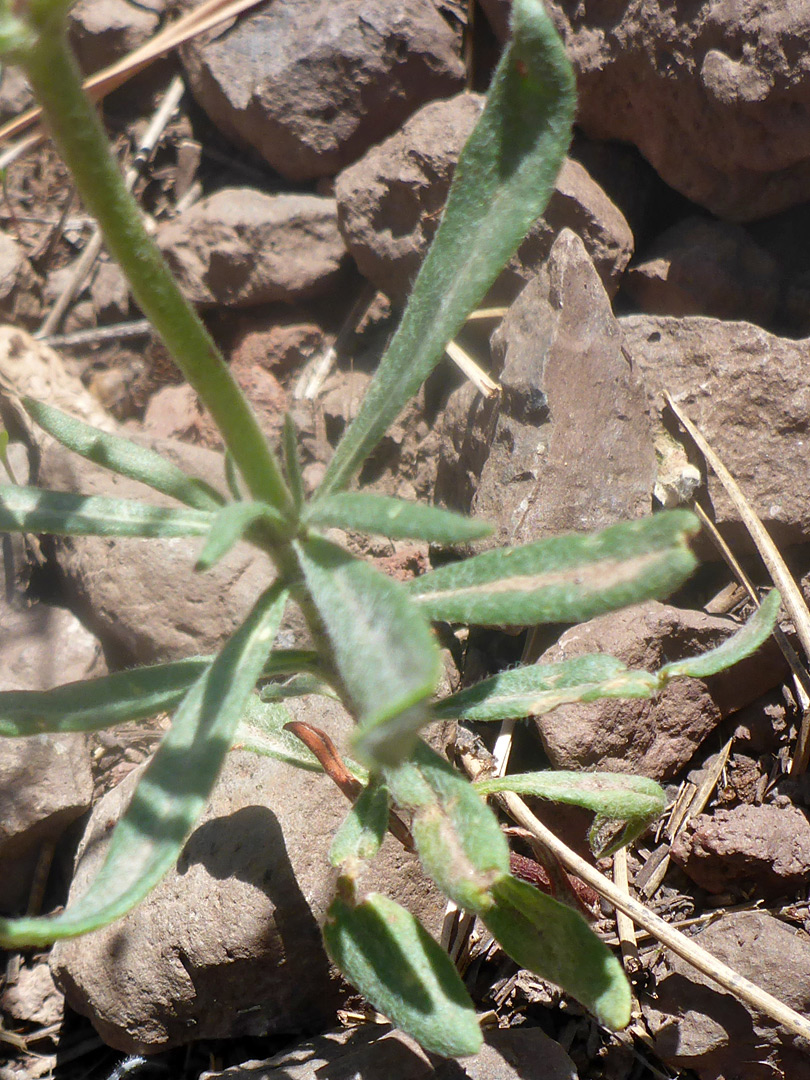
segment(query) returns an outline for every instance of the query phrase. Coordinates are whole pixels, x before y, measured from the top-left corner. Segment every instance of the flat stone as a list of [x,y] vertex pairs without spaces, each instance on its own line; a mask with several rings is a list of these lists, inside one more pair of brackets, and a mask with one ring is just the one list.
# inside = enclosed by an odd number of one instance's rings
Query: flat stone
[[180,50],[193,94],[215,124],[234,142],[252,147],[288,180],[303,181],[336,173],[399,126],[417,107],[433,99],[447,97],[463,88],[465,71],[453,32],[429,0],[412,0],[405,6],[383,0],[365,0],[361,8],[354,0],[274,0],[273,4],[247,14],[228,29],[196,38]]
[[608,297],[581,239],[565,229],[555,241],[547,264],[514,303],[492,341],[494,373],[502,384],[501,395],[484,401],[469,383],[452,394],[445,413],[436,497],[451,507],[469,511],[496,524],[496,533],[483,544],[488,547],[527,542],[565,531],[589,531],[649,512],[655,475],[655,459],[643,388],[621,351],[621,336]]

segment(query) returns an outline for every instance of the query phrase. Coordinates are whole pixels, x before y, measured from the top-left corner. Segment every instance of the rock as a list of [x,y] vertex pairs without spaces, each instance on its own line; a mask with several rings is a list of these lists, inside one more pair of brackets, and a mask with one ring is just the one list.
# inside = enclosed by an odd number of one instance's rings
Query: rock
[[15,1021],[45,1027],[60,1023],[64,1010],[64,998],[54,983],[47,960],[43,958],[30,965],[20,967],[15,979],[7,985],[0,996],[0,1005],[5,1015],[12,1017]]
[[[654,700],[603,700],[563,705],[535,721],[553,767],[565,769],[600,769],[641,774],[659,780],[674,777],[723,718],[743,707],[780,682],[787,670],[773,641],[731,669],[704,680],[687,678],[673,680]],[[739,627],[733,620],[680,609],[653,601],[606,614],[568,630],[541,656],[541,662],[555,662],[590,653],[603,653],[617,657],[629,666],[654,671],[667,662],[697,655],[718,645]]]
[[780,293],[780,273],[776,261],[754,241],[742,226],[690,216],[660,235],[648,250],[642,251],[638,262],[627,270],[622,282],[623,289],[640,310],[650,314],[679,316],[703,315],[719,319],[741,319],[764,326],[772,324]]
[[643,389],[621,351],[621,340],[608,297],[581,240],[567,229],[556,240],[547,264],[516,301],[493,338],[493,365],[503,387],[500,397],[483,401],[469,383],[452,394],[444,417],[436,498],[457,509],[470,510],[497,525],[495,535],[484,543],[489,547],[526,542],[564,531],[593,530],[649,511],[655,474],[655,460]]
[[287,180],[302,181],[334,174],[394,130],[422,103],[454,94],[464,86],[464,66],[458,54],[453,32],[428,0],[413,0],[406,6],[379,0],[369,0],[360,8],[354,0],[276,0],[272,5],[248,14],[228,30],[191,41],[180,51],[193,94],[216,125],[233,141],[253,147]]
[[158,230],[157,241],[184,293],[196,304],[241,307],[307,298],[325,293],[336,284],[346,252],[337,227],[336,205],[333,199],[307,194],[267,195],[251,188],[224,189],[194,205]]
[[[650,392],[654,409],[661,410],[660,391],[666,388],[705,437],[737,481],[778,547],[806,542],[810,536],[810,495],[805,466],[810,395],[806,375],[806,343],[782,339],[748,323],[727,323],[699,317],[675,318],[631,315],[618,320],[628,350]],[[751,549],[751,541],[719,482],[710,474],[708,481],[708,494],[717,524],[735,551]]]
[[720,217],[735,221],[753,221],[806,200],[810,173],[810,81],[805,73],[810,59],[810,13],[802,3],[780,4],[746,0],[739,4],[663,5],[655,0],[620,6],[607,18],[599,5],[586,8],[576,0],[555,0],[548,4],[578,75],[578,124],[589,137],[634,143],[668,185]]
[[[268,556],[242,543],[206,574],[192,570],[202,544],[199,539],[146,540],[125,538],[73,537],[58,541],[55,555],[65,578],[100,635],[123,654],[127,662],[151,663],[217,651],[241,622],[258,596],[276,574]],[[144,499],[158,505],[175,505],[145,486],[104,471],[63,450],[45,448],[40,473],[40,486],[83,493]],[[146,441],[186,471],[225,491],[223,457],[211,451],[178,442]],[[304,627],[288,613],[279,640],[280,647],[291,647]]]
[[[642,998],[643,1015],[653,1038],[654,1053],[676,1069],[692,1069],[701,1080],[743,1077],[747,1080],[773,1080],[774,1076],[800,1080],[810,1079],[810,1058],[807,1044],[761,1014],[755,1013],[674,954],[667,951],[655,970],[657,981],[655,999]],[[722,915],[697,934],[697,943],[745,977],[803,1015],[810,1016],[810,942],[807,934],[762,911],[743,911]]]
[[511,0],[480,0],[481,6],[489,23],[500,42],[505,42],[509,35],[509,22],[511,6]]
[[34,96],[27,78],[19,67],[11,65],[4,65],[0,77],[0,122],[4,123],[17,117],[35,104]]
[[[341,173],[335,182],[340,228],[361,273],[398,303],[405,301],[438,224],[459,154],[483,107],[483,96],[464,92],[449,100],[429,103],[413,115],[402,128]],[[559,232],[567,226],[582,237],[608,292],[612,295],[633,251],[633,236],[621,213],[579,163],[567,158],[560,173],[548,207],[542,219],[537,222],[493,290],[492,300],[511,301],[542,264]]]
[[324,328],[309,312],[299,309],[290,310],[286,308],[273,309],[269,315],[262,315],[239,328],[230,355],[231,364],[235,367],[263,367],[278,376],[284,376],[302,369],[307,361],[326,348],[327,342]]
[[790,894],[810,883],[810,823],[804,813],[796,807],[742,804],[730,810],[718,809],[712,814],[701,814],[692,818],[673,844],[671,856],[697,884],[713,894],[742,890],[746,896],[755,888],[757,897]]
[[68,28],[69,38],[82,70],[87,73],[93,73],[121,58],[154,36],[159,26],[161,12],[166,5],[164,0],[153,0],[149,3],[144,3],[139,0],[79,0],[71,6],[68,16]]
[[99,263],[90,286],[90,295],[98,322],[102,324],[120,322],[128,318],[130,306],[130,293],[126,278],[117,263],[106,260]]
[[751,224],[747,229],[755,242],[775,259],[781,274],[781,289],[776,319],[780,332],[790,337],[805,337],[810,335],[810,204],[806,202],[782,213]]
[[28,325],[37,321],[41,313],[40,290],[40,282],[25,252],[20,244],[5,233],[0,232],[0,320]]
[[[236,751],[229,756],[204,817],[187,842],[179,862],[141,904],[120,921],[83,938],[61,942],[53,951],[52,968],[72,1007],[90,1018],[106,1043],[128,1052],[151,1052],[198,1039],[297,1033],[321,1029],[340,1001],[340,986],[323,949],[319,928],[332,897],[336,874],[327,857],[333,834],[347,814],[349,803],[324,774],[304,773],[281,761]],[[444,906],[441,897],[420,871],[418,861],[389,836],[368,873],[367,886],[394,895],[435,931],[439,927]],[[97,804],[81,846],[71,896],[80,895],[104,853],[109,826],[126,803],[137,775],[133,775]],[[353,726],[346,713],[328,698],[293,701],[290,712],[325,728],[342,747]]]
[[265,1061],[253,1061],[218,1072],[205,1072],[199,1080],[320,1080],[328,1075],[376,1080],[524,1080],[538,1075],[537,1064],[542,1061],[542,1080],[576,1080],[577,1073],[571,1060],[558,1043],[546,1036],[539,1027],[520,1027],[486,1032],[486,1044],[476,1056],[457,1061],[440,1058],[422,1050],[414,1039],[401,1032],[372,1025],[336,1030],[299,1044]]

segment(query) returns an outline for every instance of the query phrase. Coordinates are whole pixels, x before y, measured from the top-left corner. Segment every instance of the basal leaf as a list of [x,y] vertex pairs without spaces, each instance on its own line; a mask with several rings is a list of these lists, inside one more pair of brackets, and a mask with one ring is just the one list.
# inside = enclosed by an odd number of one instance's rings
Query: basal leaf
[[409,601],[401,585],[323,538],[315,536],[294,544],[304,584],[325,633],[336,668],[359,722],[355,745],[364,756],[386,763],[395,763],[411,750],[418,730],[428,721],[427,699],[435,689],[440,669],[439,653],[428,626]]
[[73,417],[50,405],[24,397],[23,404],[34,421],[61,444],[98,465],[131,479],[139,481],[198,510],[216,510],[224,503],[223,497],[206,482],[188,475],[157,452],[127,439],[104,432]]
[[267,504],[252,502],[239,502],[229,504],[219,509],[213,519],[203,548],[197,560],[195,568],[200,572],[210,569],[256,526],[260,526],[265,530],[270,540],[276,542],[289,537],[290,527],[280,512]]
[[540,892],[532,886],[509,876],[494,886],[494,904],[481,918],[507,953],[521,966],[556,984],[579,1000],[602,1024],[614,1030],[624,1028],[630,1021],[631,991],[620,963],[596,936],[579,913]]
[[698,519],[689,511],[673,510],[635,521],[618,524],[595,534],[568,534],[517,547],[494,550],[457,563],[447,565],[408,582],[406,588],[422,612],[432,620],[490,625],[533,625],[546,622],[578,622],[642,600],[667,596],[688,577],[698,563],[687,542],[699,529]]
[[479,796],[471,784],[444,759],[420,740],[409,759],[397,767],[383,770],[386,780],[396,806],[413,811],[411,831],[422,865],[443,892],[462,908],[478,912],[486,910],[491,902],[491,888],[509,869],[508,847],[495,815]]
[[489,535],[492,531],[491,525],[438,507],[365,492],[339,493],[321,498],[307,512],[305,520],[315,526],[332,527],[378,534],[394,539],[422,539],[433,543],[446,545],[465,542]]
[[86,496],[11,485],[0,485],[0,531],[61,535],[90,535],[153,538],[166,538],[205,535],[211,527],[214,515],[210,512],[187,508],[159,507],[131,500],[96,496]]
[[402,1030],[413,1036],[428,1051],[450,1057],[461,1057],[477,1053],[483,1042],[474,1007],[457,971],[447,955],[413,915],[392,900],[373,893],[356,906],[337,896],[328,911],[323,933],[330,957],[347,979],[377,1008]]
[[0,920],[0,943],[5,947],[38,946],[96,929],[125,914],[155,886],[176,860],[191,829],[207,803],[238,722],[269,653],[282,616],[288,594],[276,585],[266,591],[238,630],[185,696],[161,745],[142,776],[126,812],[115,827],[105,861],[85,894],[56,916]]
[[366,860],[372,858],[380,848],[388,827],[390,798],[387,786],[374,779],[365,787],[335,835],[330,850],[329,857],[332,865],[338,867],[353,860]]
[[406,311],[357,416],[347,430],[327,471],[319,494],[326,495],[346,486],[354,473],[442,357],[446,343],[452,339],[545,208],[569,145],[575,109],[575,77],[553,25],[540,0],[514,0],[512,11],[512,39],[495,72],[485,108],[460,157],[439,229],[418,276]]
[[293,718],[284,706],[277,703],[262,703],[255,695],[251,695],[240,719],[233,740],[233,748],[252,752],[261,756],[270,757],[310,772],[323,772],[322,767],[313,753],[298,738],[284,728]]

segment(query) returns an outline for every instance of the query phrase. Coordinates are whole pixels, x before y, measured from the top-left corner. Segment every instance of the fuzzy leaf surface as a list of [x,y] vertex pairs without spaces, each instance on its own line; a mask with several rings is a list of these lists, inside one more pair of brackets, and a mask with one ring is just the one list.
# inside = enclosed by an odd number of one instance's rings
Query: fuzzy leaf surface
[[372,894],[355,906],[337,896],[329,909],[323,931],[328,953],[335,964],[351,983],[398,1027],[414,1037],[427,1050],[450,1058],[477,1054],[483,1041],[474,1006],[452,961],[414,916],[395,902],[379,894]]
[[306,589],[326,634],[336,668],[350,699],[359,724],[354,743],[360,753],[382,763],[394,764],[412,749],[417,732],[429,718],[427,699],[435,689],[440,673],[440,656],[427,623],[410,602],[402,586],[325,539],[315,536],[294,544]]
[[405,313],[355,420],[347,430],[327,470],[320,493],[326,495],[346,486],[375,445],[441,359],[446,343],[452,339],[546,207],[570,142],[575,109],[575,78],[563,46],[540,0],[514,0],[512,11],[512,38],[495,72],[484,110],[460,156],[440,226],[419,272]]
[[629,1022],[631,1006],[630,988],[620,963],[596,936],[579,913],[540,892],[530,884],[509,876],[494,886],[494,904],[481,918],[507,953],[521,966],[555,983],[578,1000],[603,1024],[613,1030],[623,1029]]
[[498,549],[437,569],[407,583],[406,588],[422,612],[431,620],[489,625],[534,625],[547,622],[578,622],[642,600],[665,596],[681,585],[698,563],[687,542],[699,529],[698,519],[689,511],[673,510],[635,521],[620,523],[593,534],[568,534],[517,547]]
[[208,801],[243,710],[270,651],[286,602],[287,592],[274,585],[262,595],[244,622],[183,699],[171,726],[139,782],[127,810],[114,829],[105,861],[85,894],[56,916],[0,919],[0,942],[4,947],[43,946],[58,939],[82,934],[110,923],[142,900],[176,861],[189,834]]
[[276,703],[262,703],[255,695],[251,695],[240,719],[234,735],[233,748],[252,752],[261,756],[270,757],[310,772],[323,772],[322,767],[313,753],[294,735],[283,728],[293,719],[283,705]]
[[492,531],[492,525],[434,506],[365,492],[341,493],[319,499],[307,513],[306,519],[309,524],[378,534],[393,539],[422,539],[433,543],[446,545],[465,542],[489,535]]
[[495,815],[479,796],[470,782],[424,742],[419,741],[409,759],[397,767],[383,771],[396,806],[413,811],[411,831],[422,865],[444,893],[460,907],[476,912],[485,911],[491,903],[491,889],[494,883],[509,872],[509,850]]
[[329,855],[332,865],[338,867],[350,860],[365,860],[373,858],[379,849],[385,836],[388,825],[390,796],[386,785],[377,781],[373,781],[365,787],[334,836]]
[[202,480],[189,476],[157,452],[127,439],[104,432],[73,417],[50,405],[25,397],[22,403],[33,420],[44,430],[63,445],[93,463],[146,485],[189,506],[201,510],[217,510],[224,502],[223,497],[213,488]]
[[218,562],[257,524],[263,525],[274,540],[283,537],[288,526],[283,516],[274,508],[267,504],[252,502],[235,502],[227,505],[218,510],[212,522],[202,550],[194,567],[200,571],[208,570]]
[[178,508],[159,507],[133,500],[83,495],[10,485],[0,485],[0,531],[60,535],[88,535],[150,538],[167,538],[206,535],[214,519],[213,513],[184,507]]

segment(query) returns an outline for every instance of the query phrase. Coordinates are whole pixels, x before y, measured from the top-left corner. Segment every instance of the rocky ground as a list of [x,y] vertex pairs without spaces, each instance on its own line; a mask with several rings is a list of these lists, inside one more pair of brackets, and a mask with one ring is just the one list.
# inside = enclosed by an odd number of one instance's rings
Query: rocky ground
[[[806,441],[810,422],[810,11],[797,0],[617,5],[548,1],[579,74],[579,127],[552,201],[458,342],[501,386],[486,397],[447,360],[366,464],[361,482],[391,494],[433,499],[493,520],[498,544],[597,527],[644,514],[692,489],[758,584],[768,583],[728,497],[692,450],[684,451],[661,391],[668,390],[727,463],[810,598],[810,491]],[[176,75],[186,93],[134,187],[168,261],[205,318],[271,438],[289,409],[301,433],[306,482],[313,488],[361,398],[436,226],[459,151],[476,118],[506,24],[509,0],[366,0],[275,0],[154,64],[106,101],[103,114],[125,166]],[[633,975],[639,1006],[630,1033],[611,1037],[559,993],[478,940],[461,963],[489,1027],[488,1048],[462,1071],[385,1028],[330,972],[317,931],[333,885],[324,854],[346,805],[330,781],[236,751],[177,868],[121,923],[43,954],[6,955],[0,990],[0,1078],[214,1077],[310,1080],[317,1076],[410,1077],[757,1080],[810,1077],[810,1049],[642,936]],[[667,785],[675,809],[628,854],[632,892],[750,979],[810,1017],[810,784],[793,762],[802,709],[775,644],[723,676],[674,684],[655,701],[568,705],[517,730],[512,765],[638,771]],[[84,280],[75,271],[93,231],[55,154],[45,144],[7,168],[0,209],[0,374],[18,388],[163,449],[195,474],[224,483],[216,430],[140,319],[119,271],[102,253]],[[240,548],[204,577],[191,572],[197,545],[188,541],[3,538],[2,689],[39,689],[135,664],[211,652],[226,640],[269,573],[263,556]],[[86,880],[145,760],[169,721],[160,715],[147,725],[49,739],[5,740],[0,765],[0,910],[9,914],[55,910]],[[545,627],[520,635],[445,631],[448,685],[467,685],[515,661],[601,650],[650,669],[721,642],[747,613],[744,597],[708,539],[699,541],[706,565],[682,594],[573,628]],[[149,38],[171,14],[165,0],[79,0],[70,29],[85,70],[97,70]],[[32,432],[17,430],[8,455],[16,480],[70,491],[134,493],[138,486],[103,473]],[[444,907],[413,861],[388,840],[375,880],[438,929]],[[419,545],[379,543],[363,551],[398,577],[424,571],[432,554]],[[289,708],[341,737],[350,721],[328,699],[302,698]],[[0,81],[0,121],[31,103],[25,83],[10,69]],[[583,847],[586,825],[578,815],[536,808],[574,847]],[[605,906],[595,926],[615,943],[615,916]],[[289,617],[281,644],[302,643],[303,625]],[[59,318],[51,314],[72,282],[74,295]]]

